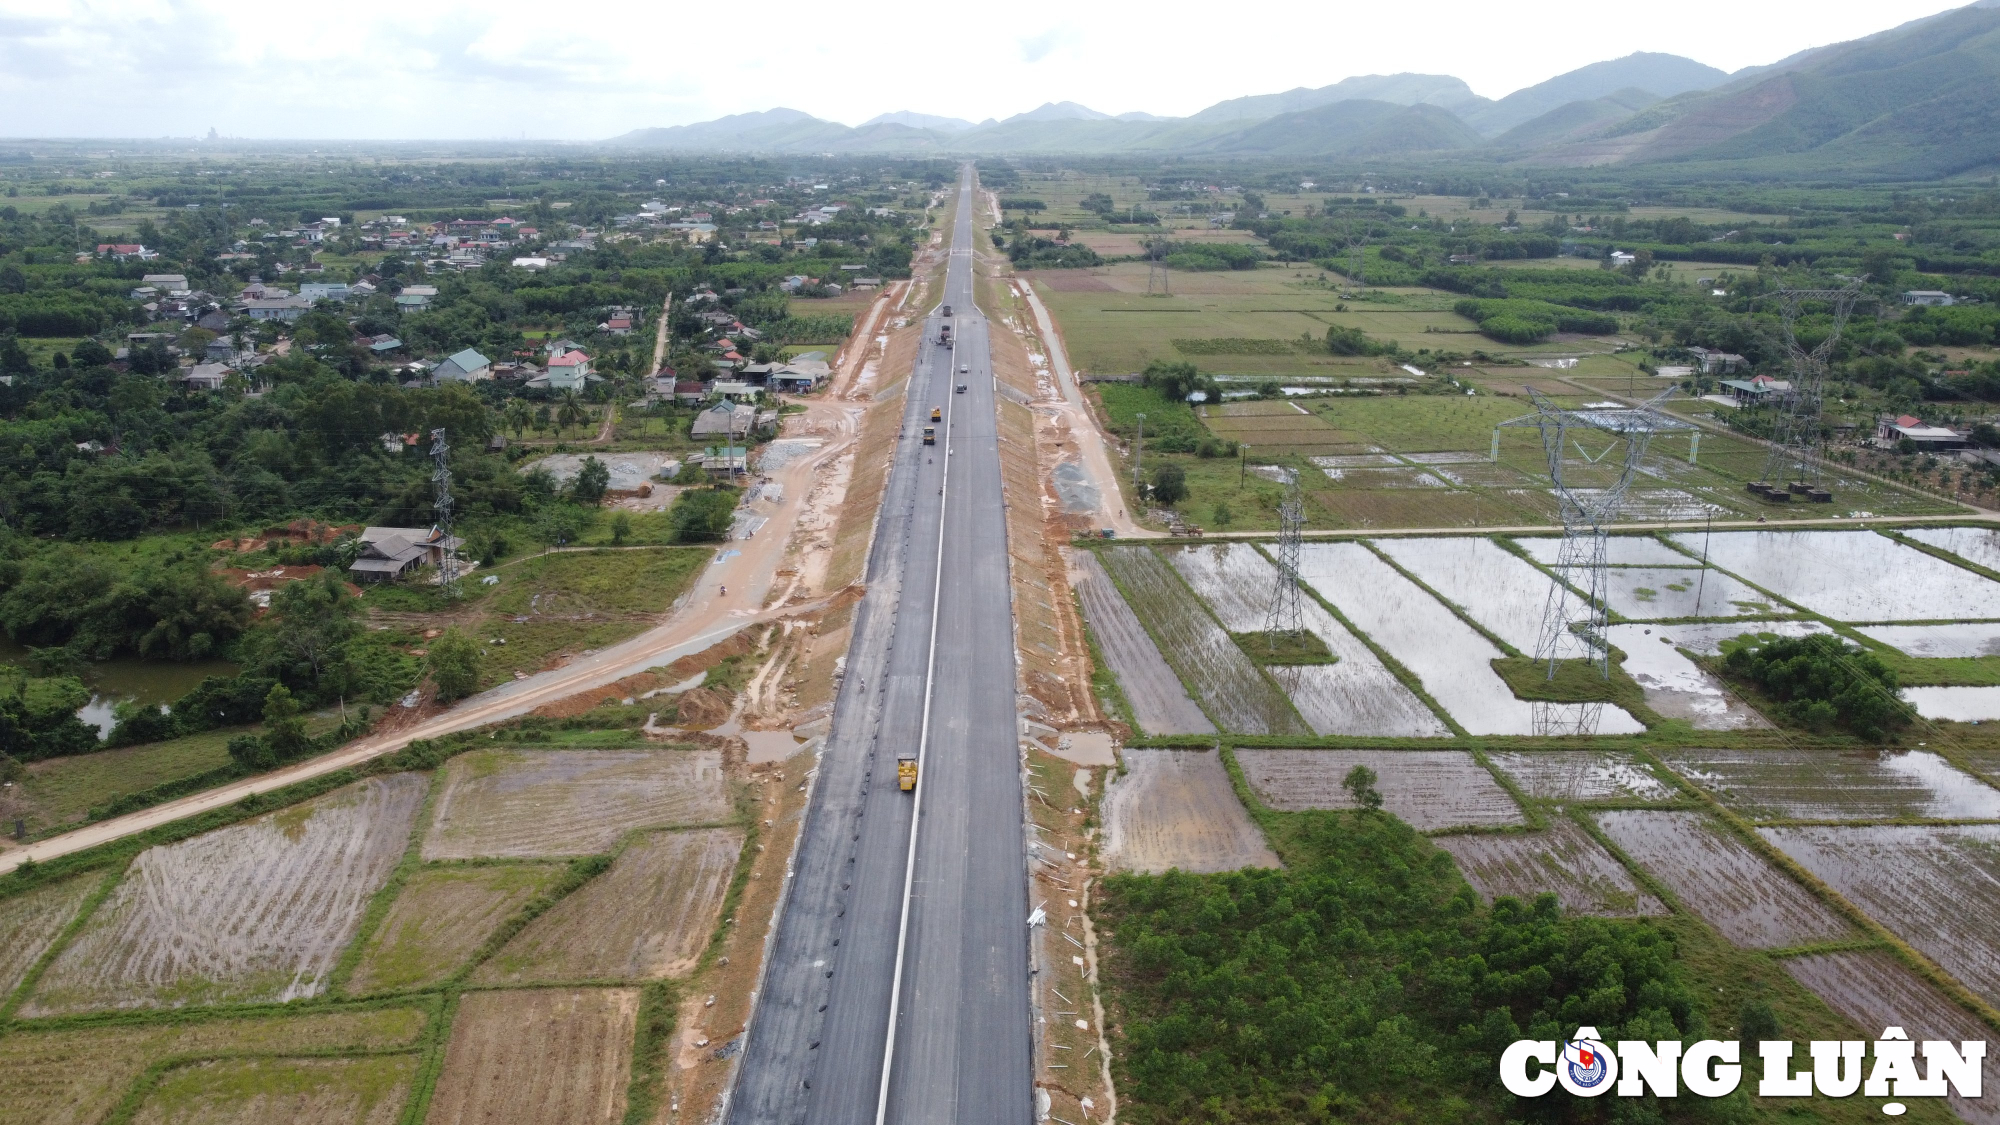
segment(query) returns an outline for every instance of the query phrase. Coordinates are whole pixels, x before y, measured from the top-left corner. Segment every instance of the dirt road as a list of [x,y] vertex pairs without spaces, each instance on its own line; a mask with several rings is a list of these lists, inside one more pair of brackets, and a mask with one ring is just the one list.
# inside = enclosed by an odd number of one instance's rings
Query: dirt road
[[369,736],[326,755],[134,813],[90,825],[0,854],[0,874],[27,860],[46,861],[234,803],[253,794],[264,793],[394,753],[413,740],[431,738],[510,718],[702,650],[750,625],[815,612],[821,599],[795,600],[797,569],[785,567],[789,546],[816,479],[847,451],[855,438],[850,407],[816,401],[793,424],[825,440],[825,445],[770,476],[784,487],[780,502],[756,501],[754,511],[767,517],[766,532],[718,546],[714,559],[664,623],[632,639],[576,659],[562,667],[499,686],[401,730]]

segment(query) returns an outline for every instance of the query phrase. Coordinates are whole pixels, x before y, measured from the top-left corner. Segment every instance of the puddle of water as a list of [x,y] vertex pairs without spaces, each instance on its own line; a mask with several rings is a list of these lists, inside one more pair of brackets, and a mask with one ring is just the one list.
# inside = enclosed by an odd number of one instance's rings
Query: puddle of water
[[[1101,732],[1079,731],[1062,734],[1052,752],[1056,756],[1077,765],[1109,767],[1115,763],[1114,744],[1111,734]],[[1087,770],[1080,773],[1086,780],[1079,784],[1087,786]]]
[[793,756],[804,743],[789,730],[775,731],[741,731],[736,735],[744,740],[748,748],[747,761],[752,764],[783,762]]

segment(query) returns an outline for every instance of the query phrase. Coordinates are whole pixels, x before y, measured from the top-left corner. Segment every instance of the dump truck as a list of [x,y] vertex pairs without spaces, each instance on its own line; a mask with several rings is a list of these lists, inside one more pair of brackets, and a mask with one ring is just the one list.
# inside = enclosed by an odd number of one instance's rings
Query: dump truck
[[937,407],[933,407],[930,416],[931,422],[941,422],[941,408]]
[[942,308],[942,316],[948,319],[953,316],[952,306],[948,305],[944,305]]
[[906,792],[914,790],[917,781],[918,769],[916,754],[912,749],[899,752],[897,760],[897,776],[900,790]]
[[950,347],[951,343],[951,329],[949,324],[946,324],[941,327],[938,342],[940,346]]
[[923,444],[928,445],[936,445],[936,431],[934,426],[926,426],[923,430]]

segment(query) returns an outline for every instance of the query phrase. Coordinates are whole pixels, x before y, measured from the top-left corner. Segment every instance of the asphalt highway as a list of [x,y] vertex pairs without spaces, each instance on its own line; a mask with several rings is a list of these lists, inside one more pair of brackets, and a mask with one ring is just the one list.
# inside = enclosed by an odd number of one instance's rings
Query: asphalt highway
[[[1027,889],[1013,625],[993,379],[986,321],[973,305],[972,181],[969,167],[960,180],[943,304],[953,308],[951,345],[941,345],[942,307],[928,310],[924,339],[907,390],[902,428],[869,559],[867,581],[811,806],[727,1109],[734,1125],[864,1125],[868,1122],[1025,1125],[1033,1119]],[[903,794],[895,780],[897,752],[921,749],[920,790]],[[935,447],[921,444],[933,407],[942,413]]]

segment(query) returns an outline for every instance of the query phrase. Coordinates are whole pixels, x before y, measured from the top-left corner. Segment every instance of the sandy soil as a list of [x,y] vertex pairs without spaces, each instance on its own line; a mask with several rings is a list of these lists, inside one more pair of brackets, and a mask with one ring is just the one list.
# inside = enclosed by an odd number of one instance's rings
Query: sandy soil
[[557,864],[509,864],[500,866],[425,868],[412,874],[377,931],[373,934],[345,991],[351,995],[434,984],[453,973],[517,910],[561,874]]
[[632,989],[540,989],[468,993],[460,1004],[426,1121],[427,1125],[594,1125],[619,1121],[624,1112],[639,993]]
[[1127,749],[1123,753],[1128,773],[1112,780],[1103,798],[1105,864],[1108,869],[1156,874],[1172,868],[1196,872],[1228,871],[1246,867],[1277,867],[1281,865],[1237,798],[1223,764],[1215,751],[1164,751]]
[[1667,886],[1686,908],[1712,925],[1734,944],[1750,948],[1784,948],[1857,937],[1851,925],[1760,855],[1699,813],[1658,810],[1618,810],[1599,814],[1598,825],[1625,855]]
[[1643,891],[1610,853],[1570,820],[1559,818],[1549,830],[1519,835],[1463,835],[1439,837],[1436,842],[1456,858],[1467,879],[1489,902],[1505,895],[1528,901],[1545,892],[1553,892],[1567,912],[1608,916],[1657,915],[1668,913],[1662,903]]
[[1240,749],[1235,753],[1245,777],[1260,799],[1274,809],[1290,811],[1357,807],[1341,783],[1356,765],[1364,765],[1376,771],[1384,809],[1421,831],[1445,828],[1521,825],[1527,823],[1511,797],[1469,753],[1455,751],[1268,750]]
[[280,1121],[293,1125],[392,1125],[400,1119],[420,1059],[414,1053],[381,1057],[342,1059],[227,1059],[200,1063],[170,1071],[143,1101],[131,1120],[137,1125],[258,1125]]
[[728,815],[721,754],[711,751],[635,750],[491,750],[461,754],[447,763],[422,855],[426,860],[599,854],[610,851],[622,834],[635,829],[718,822]]
[[1066,1121],[1105,1120],[1115,1111],[1115,1096],[1106,1051],[1105,1014],[1099,994],[1096,934],[1088,913],[1091,890],[1101,873],[1095,830],[1086,825],[1094,803],[1089,780],[1097,771],[1081,768],[1033,748],[1024,755],[1029,778],[1026,809],[1032,830],[1030,901],[1046,913],[1046,921],[1032,932],[1033,1002],[1038,1016],[1035,1062],[1039,1089],[1051,1099],[1050,1116]]
[[651,834],[626,849],[607,871],[535,920],[474,974],[474,979],[487,984],[574,980],[638,980],[688,973],[709,940],[745,838],[740,829],[714,828]]
[[248,822],[143,852],[113,894],[51,965],[22,1014],[47,1015],[106,1007],[136,1007],[207,1002],[285,1001],[318,994],[375,892],[383,885],[401,858],[429,782],[422,774],[399,774],[371,780]]

